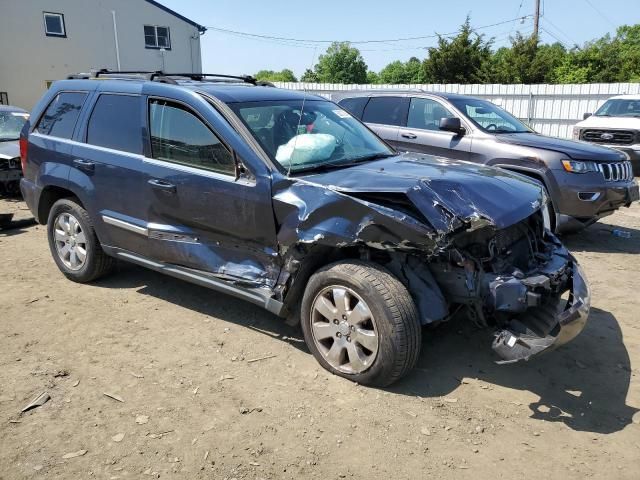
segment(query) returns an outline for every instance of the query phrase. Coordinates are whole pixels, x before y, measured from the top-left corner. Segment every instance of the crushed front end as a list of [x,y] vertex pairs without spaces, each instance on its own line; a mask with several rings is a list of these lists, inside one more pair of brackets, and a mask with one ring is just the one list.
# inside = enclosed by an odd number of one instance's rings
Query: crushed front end
[[450,303],[465,307],[470,316],[479,326],[496,328],[492,349],[503,359],[498,363],[508,363],[523,360],[568,342],[581,332],[585,325],[590,307],[590,292],[584,273],[575,259],[555,236],[544,229],[540,211],[521,221],[501,230],[489,225],[454,236],[451,246],[430,266],[435,278]]

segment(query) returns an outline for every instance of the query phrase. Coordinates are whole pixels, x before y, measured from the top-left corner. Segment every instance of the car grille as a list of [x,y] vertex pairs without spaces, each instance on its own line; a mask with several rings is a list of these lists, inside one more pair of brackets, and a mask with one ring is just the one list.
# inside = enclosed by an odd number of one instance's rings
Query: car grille
[[633,174],[631,164],[628,160],[623,162],[605,163],[599,163],[598,168],[603,175],[606,181],[628,181],[633,179]]
[[632,130],[616,130],[594,129],[586,129],[581,132],[581,140],[590,142],[610,144],[625,145],[633,144],[635,142],[636,132]]

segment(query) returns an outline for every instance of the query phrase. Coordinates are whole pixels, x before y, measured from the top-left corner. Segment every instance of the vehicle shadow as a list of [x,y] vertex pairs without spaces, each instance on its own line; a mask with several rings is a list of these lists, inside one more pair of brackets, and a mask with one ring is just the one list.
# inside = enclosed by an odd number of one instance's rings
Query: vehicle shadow
[[142,295],[147,295],[223,321],[258,331],[269,336],[286,342],[297,348],[307,352],[300,329],[286,324],[283,319],[272,314],[260,307],[232,296],[199,286],[134,265],[122,262],[118,262],[117,272],[103,279],[97,281],[92,284],[104,288],[136,288],[138,293]]
[[23,233],[27,232],[26,228],[36,225],[36,219],[32,218],[18,220],[4,221],[0,221],[0,238],[5,237],[14,236]]
[[[621,253],[629,253],[636,254],[640,253],[640,230],[631,227],[602,224],[595,224],[582,231],[563,235],[562,240],[565,245],[571,251],[579,252],[583,251],[588,252],[610,253],[614,252]],[[614,230],[619,230],[630,233],[631,237],[627,238],[615,236],[612,232]]]
[[499,366],[490,347],[491,338],[489,332],[475,328],[468,321],[453,322],[434,331],[426,331],[418,367],[406,378],[389,389],[394,392],[427,397],[447,396],[458,388],[480,388],[474,381],[461,386],[462,378],[475,379],[498,386],[531,392],[540,399],[529,404],[530,418],[552,422],[561,422],[574,430],[606,434],[619,431],[632,422],[632,417],[639,410],[625,404],[632,372],[629,358],[617,320],[612,314],[597,308],[592,308],[588,323],[583,332],[571,342],[559,349],[526,362]]
[[[495,365],[496,357],[490,348],[491,338],[488,331],[475,328],[470,322],[454,321],[433,330],[424,330],[422,353],[417,366],[407,377],[388,389],[396,394],[426,397],[438,397],[449,395],[460,386],[462,378],[472,378],[503,387],[530,392],[541,398],[530,404],[531,418],[564,423],[573,430],[603,433],[611,433],[622,429],[631,422],[636,409],[625,404],[631,376],[630,361],[617,320],[611,313],[593,307],[586,329],[574,340],[560,349],[531,361],[509,365]],[[101,288],[136,288],[141,295],[147,295],[240,326],[253,329],[308,353],[300,329],[286,325],[283,320],[248,302],[129,264],[119,264],[120,272],[94,283]],[[462,388],[472,388],[471,384]]]

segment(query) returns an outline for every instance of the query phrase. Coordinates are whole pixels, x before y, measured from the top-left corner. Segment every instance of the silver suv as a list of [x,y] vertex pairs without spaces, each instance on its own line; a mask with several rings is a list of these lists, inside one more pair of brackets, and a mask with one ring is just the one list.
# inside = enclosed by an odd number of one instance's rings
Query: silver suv
[[634,179],[631,165],[625,154],[605,147],[540,135],[507,112],[491,102],[473,97],[447,93],[430,93],[418,90],[379,91],[356,91],[334,94],[332,99],[363,121],[380,136],[398,150],[424,153],[500,167],[535,178],[544,184],[551,199],[545,217],[546,227],[557,232],[577,230],[593,223],[623,206],[628,206],[639,198],[638,186]]

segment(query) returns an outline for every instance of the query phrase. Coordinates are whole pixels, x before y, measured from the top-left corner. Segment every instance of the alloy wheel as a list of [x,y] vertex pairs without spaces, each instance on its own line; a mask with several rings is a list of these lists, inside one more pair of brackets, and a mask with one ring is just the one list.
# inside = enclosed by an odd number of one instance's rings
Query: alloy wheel
[[64,264],[68,268],[75,271],[81,269],[85,264],[87,256],[87,244],[86,237],[78,220],[72,214],[65,212],[57,216],[54,223],[54,230],[53,234],[57,253],[60,259]]
[[378,333],[372,313],[366,302],[351,289],[343,286],[330,286],[322,290],[314,299],[311,310],[311,327],[314,343],[323,357],[332,367],[345,373],[355,374],[363,372],[373,365],[379,346]]

